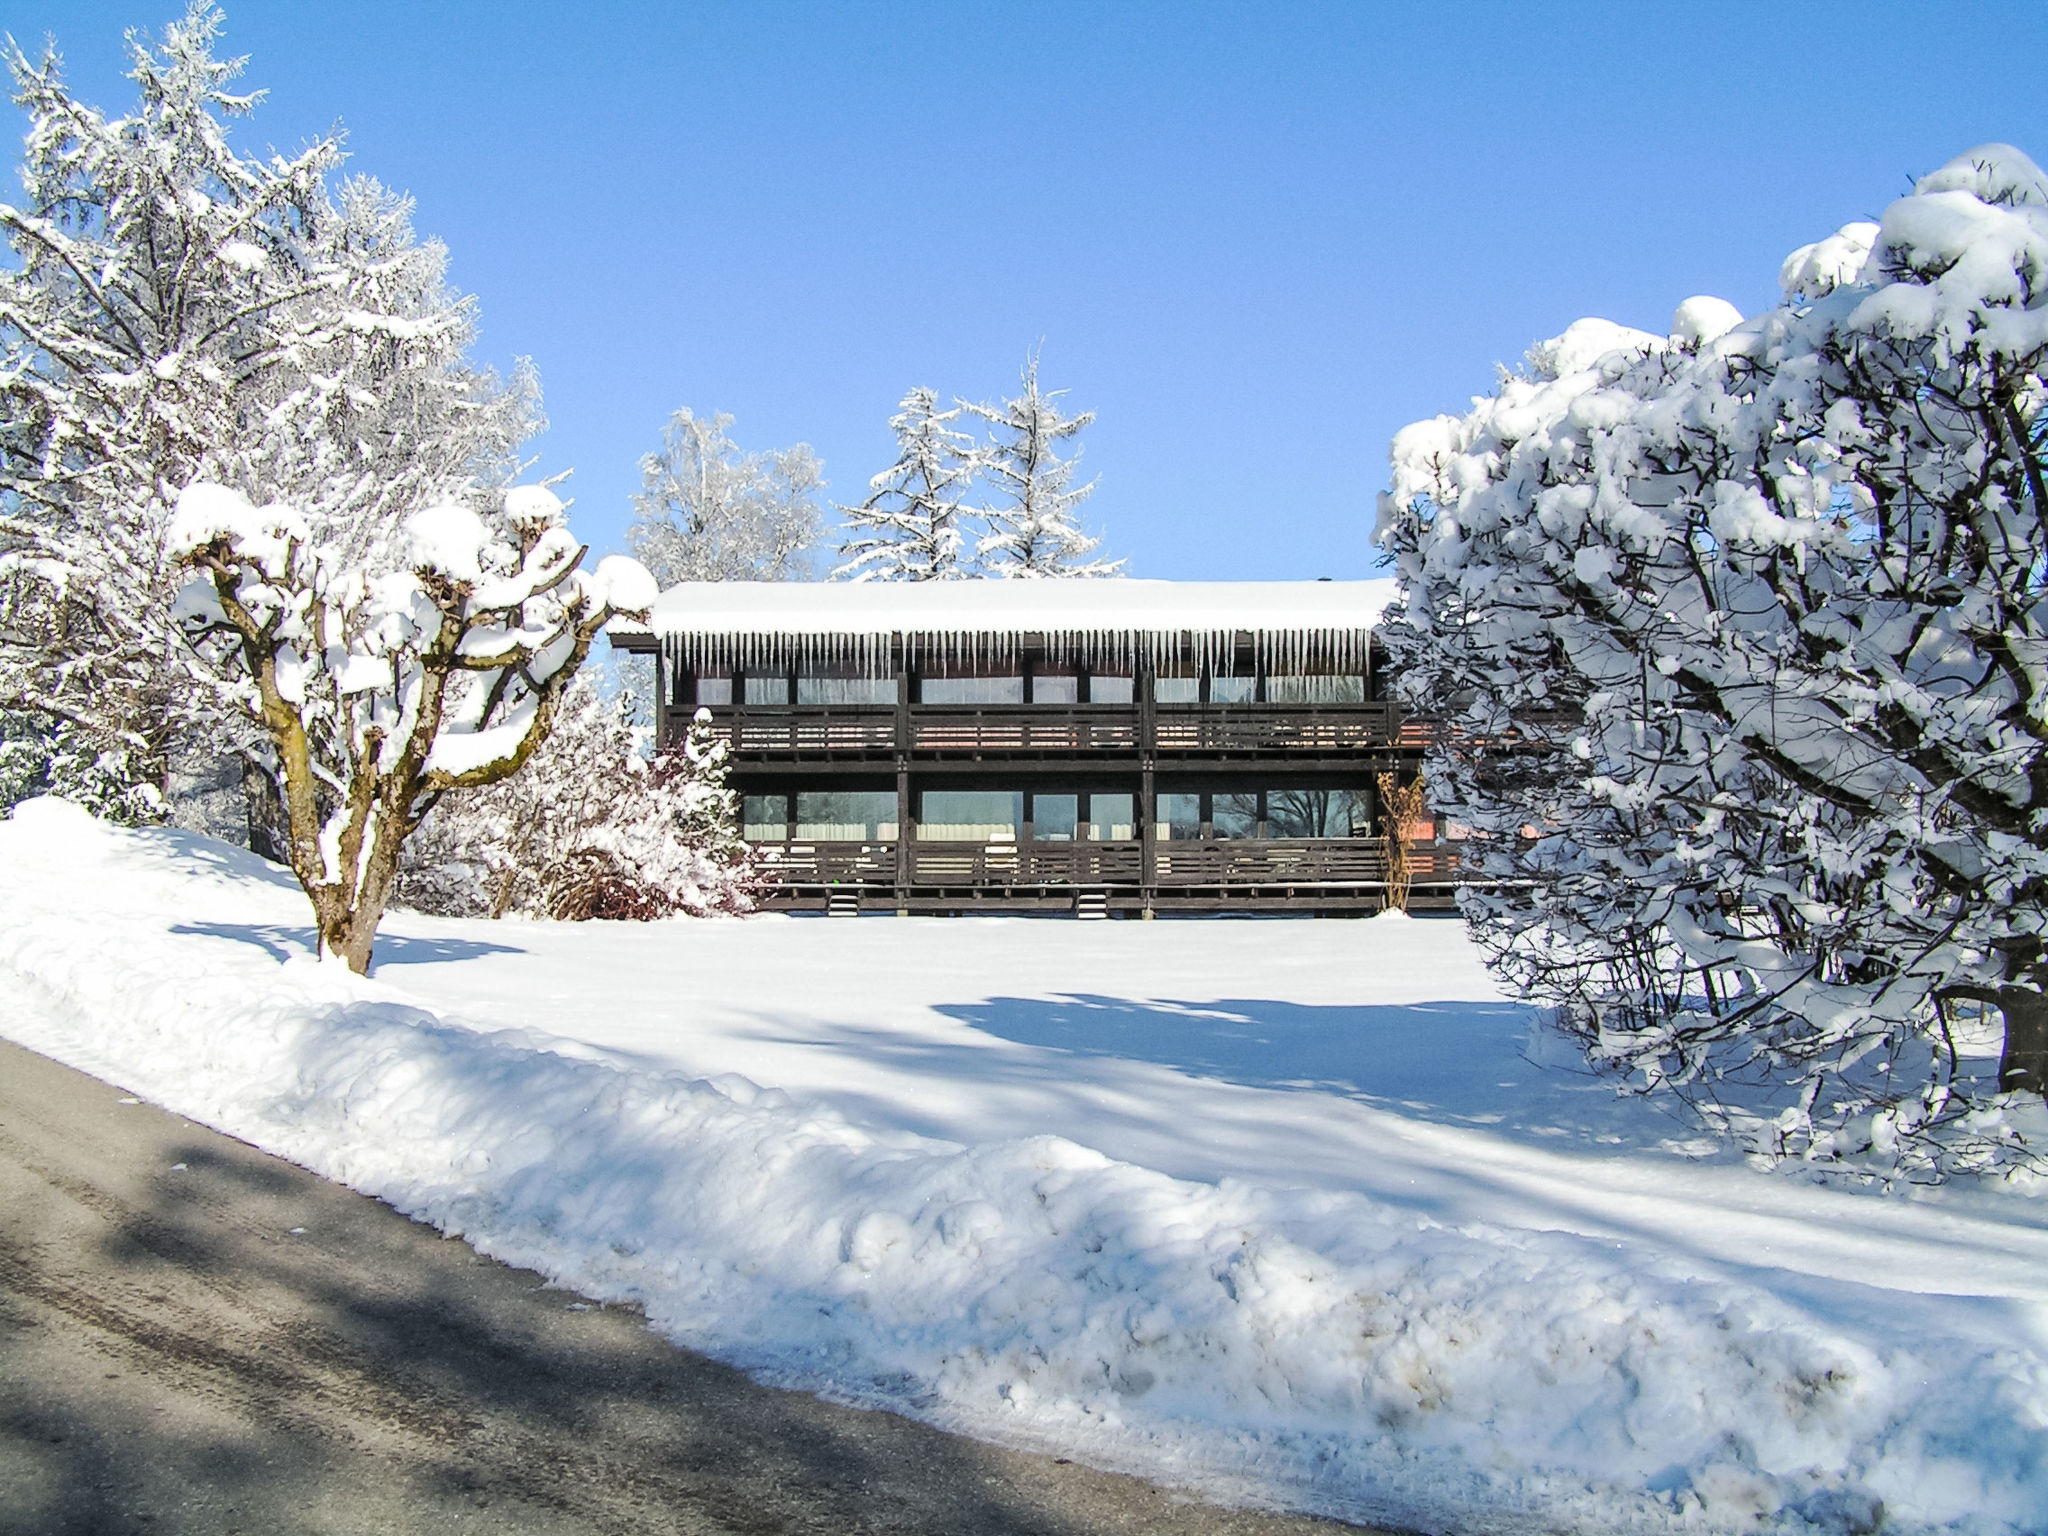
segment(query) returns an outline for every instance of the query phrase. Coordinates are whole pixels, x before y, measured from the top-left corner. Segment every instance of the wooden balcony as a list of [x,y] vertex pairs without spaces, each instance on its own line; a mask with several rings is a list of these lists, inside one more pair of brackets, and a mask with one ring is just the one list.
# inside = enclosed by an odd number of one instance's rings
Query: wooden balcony
[[935,759],[978,756],[1136,756],[1146,748],[1146,720],[1152,720],[1152,750],[1162,756],[1243,756],[1306,757],[1419,745],[1419,737],[1390,702],[1356,705],[1161,705],[1149,713],[1135,706],[913,705],[903,710],[872,706],[751,707],[713,711],[713,727],[730,742],[736,758],[748,761],[905,755]]
[[[1154,845],[1151,886],[1163,893],[1201,889],[1350,886],[1378,890],[1385,880],[1385,861],[1377,841],[1367,839],[1237,840],[1167,842]],[[910,888],[999,893],[1023,887],[1092,887],[1141,891],[1147,884],[1139,842],[978,843],[917,841],[911,845],[908,874]],[[834,886],[894,888],[899,880],[896,842],[762,841],[755,844],[770,886],[770,906],[777,891]],[[1417,887],[1455,883],[1459,865],[1455,848],[1419,841],[1409,850]]]

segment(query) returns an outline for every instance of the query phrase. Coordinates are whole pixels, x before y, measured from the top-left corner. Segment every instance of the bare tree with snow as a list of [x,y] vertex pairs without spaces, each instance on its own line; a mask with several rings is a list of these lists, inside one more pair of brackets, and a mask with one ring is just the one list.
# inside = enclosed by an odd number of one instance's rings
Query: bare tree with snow
[[228,142],[227,124],[259,99],[232,89],[242,61],[216,58],[220,13],[196,2],[156,47],[131,32],[128,47],[139,103],[129,116],[110,119],[71,96],[53,53],[34,61],[10,46],[7,60],[29,121],[22,204],[0,206],[0,227],[15,256],[0,278],[0,703],[50,746],[42,772],[47,787],[75,793],[67,763],[123,779],[131,814],[158,807],[166,757],[181,732],[223,748],[256,744],[188,683],[167,615],[179,577],[166,534],[178,489],[202,477],[289,498],[309,522],[360,554],[390,539],[404,517],[452,496],[489,496],[511,481],[518,443],[537,425],[537,386],[524,366],[508,387],[463,361],[474,331],[474,305],[445,286],[446,251],[413,235],[408,203],[363,178],[330,188],[342,151],[329,137],[288,158],[241,155]]
[[1094,577],[1116,575],[1123,562],[1088,560],[1101,541],[1085,535],[1075,518],[1078,508],[1095,491],[1096,481],[1074,484],[1079,448],[1061,458],[1060,445],[1069,444],[1095,419],[1093,411],[1069,417],[1062,414],[1058,402],[1064,391],[1043,392],[1038,384],[1038,354],[1033,351],[1020,374],[1021,393],[996,405],[962,402],[964,408],[987,423],[989,439],[981,454],[981,473],[995,498],[981,510],[988,530],[977,546],[977,558],[984,574],[1001,578]]
[[1420,423],[1399,435],[1379,535],[1405,581],[1405,612],[1389,631],[1409,701],[1450,715],[1429,766],[1437,808],[1480,833],[1467,847],[1496,883],[1466,893],[1475,932],[1512,984],[1558,1003],[1593,1055],[1645,1089],[1678,1089],[1772,1154],[1896,1158],[1921,1167],[1991,1166],[2028,1154],[2011,1095],[2039,1096],[2048,1078],[2048,564],[2048,179],[2019,151],[1993,144],[1944,165],[1871,224],[1855,224],[1787,259],[1782,304],[1748,320],[1719,300],[1687,300],[1664,337],[1582,320],[1465,416]]
[[897,462],[870,480],[870,495],[857,507],[839,507],[845,521],[839,553],[843,562],[833,573],[834,578],[857,581],[957,579],[972,573],[963,562],[962,512],[980,460],[972,437],[950,427],[966,408],[940,411],[934,390],[918,386],[905,395],[890,423],[899,447]]
[[823,529],[819,497],[825,485],[820,460],[806,444],[765,452],[742,453],[728,434],[734,418],[722,412],[705,419],[682,407],[667,424],[661,450],[642,458],[643,489],[636,495],[628,543],[664,587],[687,580],[800,580],[809,574],[809,557]]
[[221,693],[262,724],[281,764],[289,828],[288,861],[313,903],[320,946],[364,973],[407,839],[446,792],[498,783],[516,772],[547,739],[564,692],[598,631],[618,611],[643,615],[657,593],[652,578],[636,561],[610,556],[588,574],[555,495],[540,486],[515,487],[489,517],[456,503],[427,509],[405,523],[402,565],[383,571],[352,561],[295,509],[278,503],[257,507],[235,489],[199,482],[182,492],[166,538],[177,559],[195,574],[179,594],[175,617]]

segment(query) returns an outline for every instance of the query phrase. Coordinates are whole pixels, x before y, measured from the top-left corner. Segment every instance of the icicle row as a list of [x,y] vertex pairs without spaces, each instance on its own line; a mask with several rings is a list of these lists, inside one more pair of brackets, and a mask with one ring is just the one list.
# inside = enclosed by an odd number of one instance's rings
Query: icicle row
[[[897,646],[908,641],[914,657],[940,663],[949,671],[1015,671],[1026,651],[1024,631],[947,630],[934,632],[848,632],[790,633],[668,631],[662,638],[663,652],[673,669],[698,673],[725,669],[778,672],[818,667],[849,668],[858,676],[879,680],[893,674]],[[1271,631],[1092,629],[1030,632],[1042,642],[1044,656],[1055,665],[1079,664],[1098,672],[1128,671],[1141,655],[1156,672],[1191,662],[1212,675],[1239,676],[1240,644],[1248,635],[1251,668],[1275,675],[1301,675],[1322,672],[1362,675],[1367,667],[1371,631],[1363,629],[1294,629]]]

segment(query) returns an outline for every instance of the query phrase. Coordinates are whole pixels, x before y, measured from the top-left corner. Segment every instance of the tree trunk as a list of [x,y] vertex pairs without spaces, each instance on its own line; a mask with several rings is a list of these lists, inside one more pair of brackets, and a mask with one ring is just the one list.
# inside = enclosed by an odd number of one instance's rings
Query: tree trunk
[[2048,997],[2031,988],[2007,986],[1998,989],[1994,998],[2004,1017],[2004,1036],[1999,1069],[2000,1091],[2036,1093],[2048,1098]]

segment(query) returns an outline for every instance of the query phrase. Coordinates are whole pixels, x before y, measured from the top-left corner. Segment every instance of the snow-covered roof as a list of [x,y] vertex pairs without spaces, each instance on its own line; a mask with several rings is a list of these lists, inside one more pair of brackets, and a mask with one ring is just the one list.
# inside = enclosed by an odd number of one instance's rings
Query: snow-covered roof
[[611,631],[616,644],[644,646],[654,641],[678,663],[764,661],[783,656],[854,662],[881,671],[896,637],[920,637],[941,651],[998,660],[1014,654],[1025,636],[1039,637],[1053,654],[1091,662],[1126,660],[1139,648],[1152,655],[1189,650],[1227,658],[1247,632],[1260,656],[1289,656],[1305,664],[1362,662],[1367,635],[1397,593],[1396,581],[1182,582],[1112,578],[1022,581],[815,583],[705,582],[680,584],[661,592],[645,625],[615,620]]

